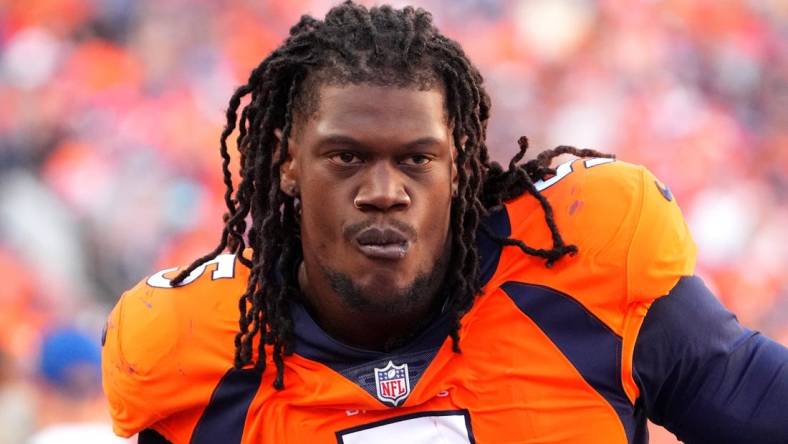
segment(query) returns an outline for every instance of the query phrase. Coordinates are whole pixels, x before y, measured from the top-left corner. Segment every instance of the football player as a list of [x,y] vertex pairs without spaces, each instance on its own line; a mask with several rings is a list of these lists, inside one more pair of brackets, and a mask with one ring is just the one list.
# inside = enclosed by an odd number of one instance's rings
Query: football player
[[[668,428],[686,442],[778,443],[788,441],[788,350],[767,338],[740,325],[695,275],[695,247],[671,191],[645,169],[592,151],[560,146],[522,164],[526,139],[506,169],[489,160],[485,137],[491,105],[480,75],[457,43],[440,34],[424,9],[360,6],[348,1],[330,10],[323,21],[304,15],[283,44],[266,57],[231,98],[221,144],[227,216],[218,247],[184,269],[166,269],[147,278],[123,295],[108,319],[103,356],[103,375],[116,433],[126,437],[140,432],[140,442],[221,443],[471,443],[475,442],[646,443],[646,417]],[[232,181],[228,140],[237,129],[241,182]],[[579,157],[552,169],[550,160],[565,152]]]

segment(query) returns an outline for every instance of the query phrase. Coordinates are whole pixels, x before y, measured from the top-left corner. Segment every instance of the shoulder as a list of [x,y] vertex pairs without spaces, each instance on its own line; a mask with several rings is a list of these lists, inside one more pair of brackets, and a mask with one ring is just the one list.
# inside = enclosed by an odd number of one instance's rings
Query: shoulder
[[[614,333],[612,356],[620,356],[621,382],[630,401],[634,402],[638,395],[638,389],[634,381],[632,366],[635,341],[644,317],[652,303],[668,294],[684,276],[694,275],[696,249],[675,198],[666,186],[644,167],[607,159],[579,159],[559,166],[555,176],[534,184],[550,205],[556,226],[565,243],[575,245],[578,250],[576,255],[562,259],[549,269],[544,266],[544,261],[524,254],[515,247],[504,248],[488,288],[492,289],[511,282],[529,284],[549,288],[554,297],[543,301],[558,317],[570,314],[565,308],[567,300],[583,308],[574,312],[589,314]],[[506,204],[504,212],[508,223],[509,233],[500,233],[535,248],[550,249],[553,244],[553,237],[545,221],[545,212],[538,200],[528,194],[524,194]],[[583,337],[591,333],[585,332],[576,337]],[[592,326],[595,322],[577,324]]]
[[[109,352],[111,346],[129,364],[133,365],[133,371],[144,373],[160,368],[172,351],[179,351],[180,341],[209,340],[199,334],[203,331],[214,331],[229,327],[236,330],[238,299],[246,288],[247,269],[232,255],[221,255],[197,269],[178,287],[171,287],[169,279],[177,274],[178,268],[162,270],[142,280],[135,286],[123,294],[113,310],[108,321],[105,347]],[[226,326],[228,314],[231,324]]]
[[237,330],[238,300],[245,290],[249,271],[232,255],[221,255],[193,271],[180,287],[172,288],[168,280],[178,273],[176,268],[163,270],[144,279],[131,289],[123,294],[109,316],[103,340],[102,365],[104,389],[108,397],[116,431],[127,436],[195,403],[210,393],[213,387],[204,388],[195,382],[208,382],[220,378],[233,364],[233,339]]
[[[622,222],[637,223],[642,212],[647,208],[661,207],[664,211],[671,207],[677,207],[670,191],[655,178],[645,167],[611,159],[594,158],[590,159],[576,159],[559,165],[554,176],[534,183],[536,189],[547,198],[557,218],[562,220],[566,226],[562,231],[571,230],[570,236],[594,231],[596,237],[603,236],[612,231],[618,231]],[[511,202],[507,206],[512,224],[516,225],[528,219],[528,215],[539,209],[538,202],[526,193]]]
[[[606,159],[588,159],[571,162],[580,174],[569,181],[564,190],[556,189],[556,195],[550,199],[560,206],[568,207],[567,228],[577,240],[578,247],[585,250],[585,255],[597,255],[601,258],[617,259],[625,273],[627,302],[649,301],[666,294],[674,287],[680,278],[695,273],[696,247],[677,200],[668,187],[644,166],[618,161],[610,162]],[[570,222],[572,204],[584,207],[575,210],[576,220]]]
[[[544,285],[567,284],[566,293],[581,295],[600,285],[616,283],[616,294],[620,294],[622,303],[651,300],[666,294],[682,276],[694,274],[695,246],[676,200],[666,185],[661,182],[645,167],[611,159],[577,159],[558,166],[555,176],[535,183],[536,188],[544,195],[551,207],[558,230],[566,243],[576,245],[578,249],[577,257],[567,258],[559,262],[554,270],[542,270],[538,267],[529,267],[530,276],[541,277]],[[551,248],[552,237],[545,221],[545,214],[538,201],[527,193],[505,204],[512,236],[535,248]],[[595,276],[597,283],[591,287],[583,276]]]

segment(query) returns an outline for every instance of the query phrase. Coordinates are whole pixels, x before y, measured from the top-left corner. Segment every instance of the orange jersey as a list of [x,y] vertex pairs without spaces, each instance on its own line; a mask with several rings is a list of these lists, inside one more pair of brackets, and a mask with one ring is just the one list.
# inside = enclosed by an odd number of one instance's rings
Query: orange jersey
[[[337,342],[324,332],[298,303],[291,306],[296,335],[294,354],[285,358],[285,390],[273,390],[273,362],[262,375],[253,370],[233,370],[234,339],[238,326],[238,301],[246,286],[248,270],[230,255],[222,255],[194,272],[179,288],[168,288],[174,269],[157,273],[124,294],[109,317],[103,354],[103,377],[116,432],[124,437],[151,428],[174,443],[230,442],[303,443],[470,443],[624,443],[644,440],[645,418],[634,406],[640,394],[633,368],[634,346],[645,316],[653,302],[670,291],[682,277],[694,273],[695,248],[676,202],[667,189],[644,168],[608,159],[578,159],[560,166],[555,177],[536,184],[553,206],[557,225],[567,243],[577,245],[579,252],[547,269],[543,259],[526,255],[518,247],[503,247],[479,233],[483,293],[462,320],[460,354],[452,352],[448,320],[443,315],[408,345],[389,353],[357,349]],[[538,201],[526,193],[483,221],[495,234],[518,239],[535,248],[551,248],[552,240]]]

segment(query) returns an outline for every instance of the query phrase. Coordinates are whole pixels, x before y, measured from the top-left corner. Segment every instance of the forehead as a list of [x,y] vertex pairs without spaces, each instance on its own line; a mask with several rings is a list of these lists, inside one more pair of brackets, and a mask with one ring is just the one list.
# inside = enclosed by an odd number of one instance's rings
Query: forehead
[[328,84],[317,87],[315,112],[299,125],[301,127],[297,132],[315,133],[319,135],[341,134],[393,139],[419,137],[447,138],[448,134],[444,95],[440,88],[421,90],[415,87],[398,87],[363,84],[332,85]]

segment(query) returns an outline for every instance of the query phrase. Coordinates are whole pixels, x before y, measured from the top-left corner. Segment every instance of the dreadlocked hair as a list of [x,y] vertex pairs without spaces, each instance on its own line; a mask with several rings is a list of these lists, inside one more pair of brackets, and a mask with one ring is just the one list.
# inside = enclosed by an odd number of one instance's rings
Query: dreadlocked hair
[[[317,109],[319,86],[368,83],[379,86],[414,87],[424,90],[439,87],[444,92],[447,118],[457,152],[458,189],[451,206],[451,252],[442,292],[451,296],[445,306],[451,317],[450,334],[455,352],[460,352],[459,341],[460,321],[480,292],[479,259],[475,239],[479,228],[503,245],[515,245],[527,254],[543,258],[548,267],[577,248],[564,242],[554,221],[552,207],[534,186],[534,182],[554,172],[550,167],[551,159],[560,154],[609,157],[600,153],[563,146],[541,153],[537,158],[519,165],[529,145],[524,137],[519,140],[519,149],[506,170],[489,158],[485,140],[491,102],[482,85],[482,77],[457,43],[441,34],[434,26],[429,12],[409,7],[399,10],[386,6],[368,8],[348,1],[331,9],[322,21],[305,14],[291,30],[288,38],[252,71],[246,84],[239,87],[230,99],[220,143],[227,210],[219,243],[212,252],[198,259],[171,281],[178,286],[193,270],[227,250],[251,270],[247,287],[239,302],[239,330],[235,338],[235,368],[250,366],[264,372],[268,345],[276,371],[273,387],[283,389],[284,357],[292,353],[294,328],[288,303],[300,296],[295,270],[302,257],[296,199],[280,191],[280,168],[287,157],[294,118],[306,119]],[[525,192],[537,198],[553,237],[551,248],[533,248],[518,240],[498,237],[481,223],[483,216]],[[236,144],[240,155],[240,180],[234,189],[227,140],[237,128]],[[247,246],[252,250],[251,259],[242,254]],[[237,115],[244,98],[249,101]]]

